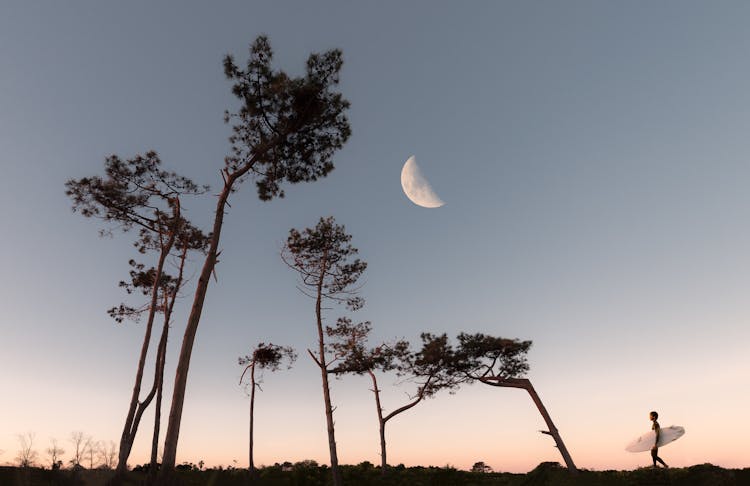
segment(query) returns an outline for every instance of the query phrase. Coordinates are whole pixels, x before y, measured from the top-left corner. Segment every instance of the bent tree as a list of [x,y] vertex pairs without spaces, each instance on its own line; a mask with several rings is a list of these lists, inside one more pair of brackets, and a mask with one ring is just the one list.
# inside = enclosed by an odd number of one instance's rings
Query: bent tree
[[[287,265],[298,273],[301,285],[300,290],[315,301],[315,321],[318,338],[318,346],[315,353],[308,348],[309,354],[320,370],[321,376],[332,473],[334,486],[340,486],[342,481],[338,464],[330,389],[328,376],[337,357],[328,356],[323,323],[324,319],[324,305],[343,305],[350,311],[359,310],[364,304],[364,300],[357,295],[357,282],[367,267],[367,263],[357,258],[358,250],[350,244],[352,236],[345,232],[344,226],[337,225],[333,217],[319,219],[317,226],[300,231],[292,228],[282,253],[282,259]],[[338,325],[345,325],[350,322],[347,317],[338,318]]]
[[[108,311],[120,323],[125,317],[136,318],[144,313],[148,315],[132,393],[120,442],[117,470],[118,477],[124,473],[142,414],[152,401],[156,388],[156,382],[145,398],[140,400],[143,375],[156,313],[160,310],[160,294],[165,295],[170,279],[164,272],[164,266],[177,241],[183,241],[191,236],[199,239],[200,231],[194,228],[181,216],[180,197],[184,195],[199,195],[208,189],[197,185],[187,178],[162,169],[160,159],[154,150],[124,161],[114,154],[105,160],[105,177],[96,176],[66,181],[66,194],[73,200],[73,212],[79,212],[85,217],[97,218],[124,232],[138,228],[138,237],[134,244],[140,254],[145,254],[152,250],[158,253],[156,266],[144,271],[145,266],[131,259],[131,283],[119,283],[130,293],[138,289],[150,298],[148,304],[140,308],[134,308],[123,304]],[[100,231],[102,235],[112,233],[109,229]],[[175,295],[179,287],[173,290]]]
[[256,388],[261,390],[260,385],[262,376],[256,375],[256,371],[262,372],[263,370],[276,371],[280,368],[283,361],[287,361],[289,369],[298,356],[292,348],[271,344],[259,343],[250,355],[238,358],[238,364],[245,367],[240,378],[241,385],[246,374],[249,370],[250,403],[249,414],[249,468],[250,478],[254,478],[256,472],[255,470],[253,453],[254,449],[254,412],[255,394]]
[[542,433],[552,436],[570,472],[576,472],[577,469],[555,425],[537,393],[529,380],[522,377],[529,369],[526,356],[532,342],[485,335],[480,333],[474,334],[460,333],[458,337],[459,345],[456,362],[457,370],[473,381],[477,381],[492,386],[524,389],[528,392],[543,418],[549,430]]
[[273,54],[267,38],[260,35],[251,46],[249,59],[244,70],[238,67],[231,56],[224,58],[224,73],[232,83],[232,93],[242,102],[237,112],[225,112],[225,122],[232,123],[231,148],[221,172],[224,184],[218,196],[209,247],[197,283],[190,314],[187,321],[178,361],[160,474],[166,480],[174,469],[190,359],[211,275],[217,262],[221,233],[229,197],[245,179],[251,178],[255,181],[258,197],[265,201],[285,196],[281,184],[314,181],[329,174],[334,168],[332,156],[346,141],[352,132],[345,113],[350,103],[336,90],[343,61],[341,50],[331,50],[321,54],[312,54],[308,57],[304,76],[294,77],[271,67]]
[[[374,348],[367,348],[366,343],[371,328],[369,323],[353,325],[349,322],[338,324],[337,329],[330,329],[329,334],[336,340],[331,343],[332,351],[343,360],[331,371],[337,374],[349,373],[360,374],[368,374],[372,381],[378,421],[381,450],[381,472],[385,475],[387,468],[386,425],[390,420],[414,407],[425,399],[435,396],[440,390],[457,388],[465,378],[454,368],[455,354],[445,334],[438,336],[428,333],[421,334],[422,348],[414,353],[410,349],[410,343],[404,340],[382,344]],[[381,404],[381,390],[378,385],[377,372],[388,372],[395,371],[404,381],[415,385],[416,389],[407,403],[386,414]]]

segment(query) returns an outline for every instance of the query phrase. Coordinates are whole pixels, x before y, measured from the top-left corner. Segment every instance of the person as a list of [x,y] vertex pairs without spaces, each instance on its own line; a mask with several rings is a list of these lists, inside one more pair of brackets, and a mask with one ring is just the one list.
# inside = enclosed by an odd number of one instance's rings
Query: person
[[660,436],[660,426],[657,420],[658,418],[658,413],[655,411],[651,411],[649,415],[650,419],[653,423],[652,424],[652,429],[655,433],[655,440],[654,444],[651,449],[651,454],[654,468],[658,467],[657,465],[657,461],[662,464],[664,468],[668,468],[668,466],[658,455],[658,447]]

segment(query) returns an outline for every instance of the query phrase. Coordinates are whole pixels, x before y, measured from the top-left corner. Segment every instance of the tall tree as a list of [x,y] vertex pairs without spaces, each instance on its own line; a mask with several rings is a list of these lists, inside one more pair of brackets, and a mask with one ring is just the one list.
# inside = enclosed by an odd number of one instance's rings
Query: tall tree
[[531,346],[532,342],[485,335],[481,333],[474,334],[460,333],[458,336],[459,346],[456,363],[457,369],[471,380],[497,387],[521,388],[527,391],[543,418],[549,430],[542,433],[552,436],[570,472],[576,472],[577,469],[560,435],[544,405],[529,379],[522,377],[530,369],[525,355]]
[[245,367],[240,378],[240,384],[242,384],[245,374],[249,372],[250,403],[249,414],[249,469],[250,479],[254,478],[256,473],[254,463],[254,409],[256,388],[259,390],[262,376],[255,374],[264,370],[277,371],[285,360],[290,368],[297,357],[294,350],[290,347],[286,347],[272,344],[259,343],[250,355],[238,358],[238,364]]
[[[381,451],[381,472],[385,475],[387,468],[386,425],[390,420],[414,407],[425,399],[433,396],[441,390],[457,388],[465,379],[463,375],[457,372],[454,365],[455,355],[446,334],[438,336],[428,333],[421,334],[422,348],[416,352],[410,351],[410,344],[404,340],[382,344],[373,348],[367,348],[367,338],[371,329],[369,322],[353,325],[348,320],[340,320],[336,328],[329,328],[328,333],[334,339],[330,345],[335,356],[342,359],[331,372],[338,374],[349,373],[368,374],[372,382],[379,428]],[[416,389],[407,403],[386,414],[381,404],[381,390],[378,384],[377,372],[395,371],[403,380],[415,385]]]
[[[196,231],[181,215],[180,197],[184,195],[195,195],[204,193],[208,188],[199,186],[187,178],[162,169],[160,159],[154,150],[124,161],[114,154],[105,160],[105,177],[97,176],[69,180],[66,184],[66,194],[73,200],[73,212],[80,212],[83,216],[97,218],[125,232],[138,228],[138,238],[134,244],[141,254],[153,250],[158,251],[158,261],[153,269],[143,271],[144,266],[131,261],[132,284],[120,283],[131,291],[138,287],[151,298],[149,304],[139,310],[124,305],[110,310],[110,314],[120,322],[126,316],[137,316],[145,311],[148,315],[132,393],[120,442],[117,470],[118,477],[124,473],[142,414],[153,398],[153,393],[149,393],[144,400],[140,401],[143,375],[155,317],[159,307],[159,295],[164,289],[168,278],[164,276],[164,266],[177,240]],[[111,233],[111,229],[106,229],[101,234]]]
[[[356,257],[358,250],[350,244],[352,236],[347,234],[344,227],[336,224],[333,217],[320,219],[316,226],[302,231],[291,229],[281,257],[299,276],[302,292],[315,300],[315,320],[318,337],[318,346],[315,353],[308,348],[309,354],[320,370],[322,383],[331,464],[334,486],[340,486],[342,482],[338,462],[335,438],[333,414],[328,376],[336,357],[330,358],[326,351],[326,341],[324,331],[324,304],[336,305],[342,304],[351,311],[360,309],[364,304],[364,300],[357,295],[357,282],[368,265]],[[347,322],[347,318],[340,318],[338,323]]]
[[309,56],[304,77],[292,77],[271,67],[273,54],[267,38],[260,35],[251,46],[249,59],[245,71],[239,68],[230,55],[224,59],[224,70],[227,78],[233,82],[232,91],[242,104],[237,112],[225,114],[225,122],[232,123],[231,148],[230,155],[226,157],[222,174],[224,185],[218,196],[210,244],[198,281],[179,356],[168,426],[165,441],[161,476],[166,479],[174,468],[190,359],[211,275],[217,262],[220,238],[229,197],[242,181],[250,177],[255,181],[259,198],[265,201],[284,196],[282,182],[295,183],[313,181],[326,176],[334,167],[331,159],[334,153],[341,148],[350,135],[350,126],[345,114],[350,104],[335,89],[339,82],[339,72],[343,63],[341,50],[334,50]]

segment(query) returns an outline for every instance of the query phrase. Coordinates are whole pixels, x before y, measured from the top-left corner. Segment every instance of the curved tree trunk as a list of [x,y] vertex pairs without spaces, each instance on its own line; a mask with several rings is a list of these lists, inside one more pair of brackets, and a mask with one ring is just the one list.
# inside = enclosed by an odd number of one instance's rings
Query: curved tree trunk
[[387,455],[385,433],[385,428],[388,421],[398,415],[412,408],[422,401],[425,397],[425,392],[433,378],[430,376],[420,388],[416,398],[411,402],[393,411],[384,417],[379,394],[380,391],[377,385],[376,377],[372,370],[368,370],[368,374],[370,375],[373,382],[373,391],[375,395],[377,412],[379,423],[379,431],[381,447],[381,473],[385,476],[387,469]]
[[576,473],[577,469],[559,433],[546,409],[531,383],[528,379],[514,378],[501,379],[483,378],[479,380],[488,385],[501,387],[520,388],[526,390],[529,394],[537,407],[545,422],[549,430],[541,432],[552,436],[565,462],[567,467],[571,472]]

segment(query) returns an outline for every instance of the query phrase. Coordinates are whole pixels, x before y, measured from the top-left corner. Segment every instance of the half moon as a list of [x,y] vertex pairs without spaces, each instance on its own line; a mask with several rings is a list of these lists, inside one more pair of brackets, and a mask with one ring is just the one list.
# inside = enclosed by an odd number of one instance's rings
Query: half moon
[[417,164],[414,156],[410,156],[407,160],[402,169],[401,176],[401,184],[405,195],[415,204],[427,208],[435,208],[443,206],[444,203],[433,190],[429,183],[423,176]]

